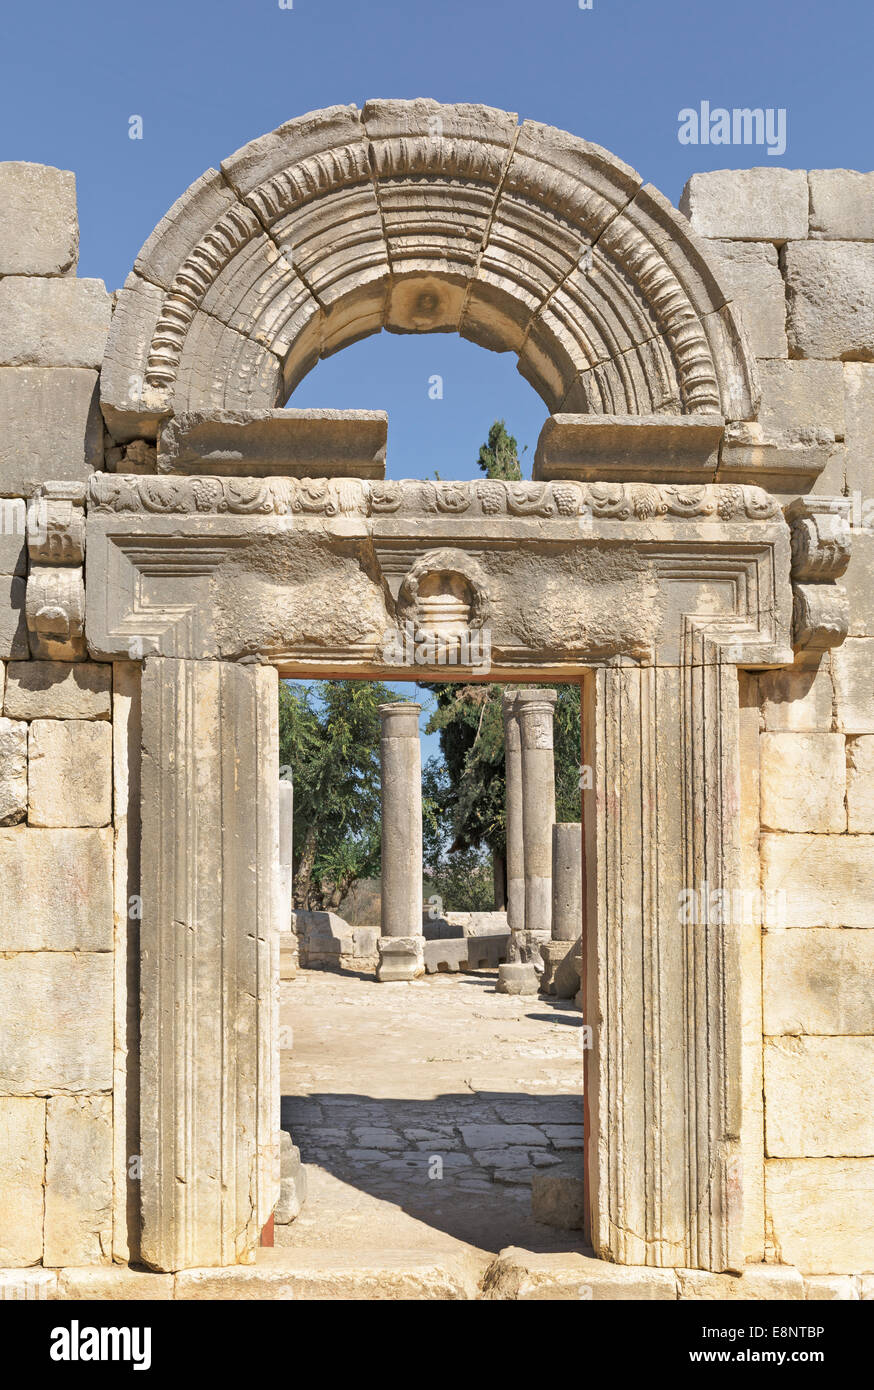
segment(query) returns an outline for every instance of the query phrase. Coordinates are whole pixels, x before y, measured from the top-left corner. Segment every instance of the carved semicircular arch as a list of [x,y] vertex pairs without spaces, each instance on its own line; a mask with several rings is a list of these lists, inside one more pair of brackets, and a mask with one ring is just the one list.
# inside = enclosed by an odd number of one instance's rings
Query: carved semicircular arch
[[726,293],[688,223],[659,192],[606,150],[558,130],[491,108],[417,100],[330,108],[303,116],[250,143],[196,181],[167,213],[145,244],[119,297],[103,366],[102,401],[108,424],[117,438],[153,437],[161,419],[190,410],[267,410],[282,404],[318,359],[383,328],[398,332],[455,331],[484,347],[517,353],[519,369],[551,410],[616,414],[720,414],[730,419],[750,419],[757,406],[755,366]]

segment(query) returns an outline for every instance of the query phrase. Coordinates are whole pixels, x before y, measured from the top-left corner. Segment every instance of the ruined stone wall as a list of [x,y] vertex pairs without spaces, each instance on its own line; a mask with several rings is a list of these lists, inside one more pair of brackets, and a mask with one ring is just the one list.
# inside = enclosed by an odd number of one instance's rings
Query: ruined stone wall
[[[745,930],[744,1151],[748,1259],[784,1260],[815,1276],[841,1276],[829,1287],[858,1296],[856,1275],[874,1267],[874,933],[874,765],[874,537],[866,507],[874,496],[874,175],[772,170],[696,175],[682,200],[695,228],[723,257],[727,287],[738,296],[760,370],[763,394],[759,423],[733,442],[762,465],[764,485],[790,502],[806,469],[816,493],[854,498],[853,556],[845,580],[850,602],[850,636],[830,654],[800,656],[794,669],[742,678],[746,882],[786,895],[788,919]],[[135,665],[90,662],[81,645],[33,640],[25,620],[29,581],[38,603],[41,562],[27,570],[25,507],[46,480],[70,484],[69,497],[104,460],[104,432],[95,393],[112,304],[100,281],[76,279],[77,231],[73,175],[39,166],[0,164],[0,977],[0,1268],[93,1266],[135,1257],[138,1146],[136,1077],[137,1017],[138,682]],[[107,462],[130,469],[150,462],[112,449]],[[65,1274],[68,1289],[88,1287]]]
[[60,537],[44,539],[40,562],[28,569],[24,513],[46,479],[69,483],[69,498],[60,508],[76,525],[76,490],[103,461],[103,428],[97,397],[98,376],[112,305],[101,281],[76,279],[78,232],[74,174],[34,164],[0,164],[0,1240],[0,1267],[93,1265],[111,1261],[113,1236],[115,971],[113,733],[113,667],[86,660],[82,637],[31,639],[24,608],[49,608],[64,581],[52,568]]
[[[695,175],[680,201],[695,227],[725,258],[727,286],[737,294],[759,367],[762,387],[760,461],[776,473],[769,486],[786,501],[796,494],[791,476],[812,462],[822,467],[812,492],[851,497],[852,552],[844,582],[849,598],[849,636],[834,651],[798,657],[795,667],[748,678],[745,720],[759,735],[745,738],[746,799],[760,811],[746,838],[759,840],[762,890],[779,920],[766,922],[761,938],[761,1003],[747,999],[747,1024],[760,1014],[763,1045],[759,1063],[750,1048],[745,1083],[748,1115],[758,1090],[764,1101],[764,1206],[767,1259],[780,1259],[816,1276],[870,1271],[874,1257],[874,873],[874,175],[841,170],[805,171],[765,169]],[[834,1285],[849,1297],[851,1278]]]

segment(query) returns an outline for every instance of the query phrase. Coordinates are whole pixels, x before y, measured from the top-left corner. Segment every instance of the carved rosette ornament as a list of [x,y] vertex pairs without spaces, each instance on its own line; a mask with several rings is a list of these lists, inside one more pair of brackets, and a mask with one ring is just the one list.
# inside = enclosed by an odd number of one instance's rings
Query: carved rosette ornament
[[85,536],[84,485],[76,483],[46,483],[28,505],[27,538],[30,563],[25,603],[31,650],[34,657],[60,661],[78,661],[85,656],[85,597],[84,578]]
[[845,497],[808,497],[796,500],[786,508],[786,517],[791,527],[791,572],[793,584],[793,643],[796,649],[823,650],[839,645],[847,635],[849,620],[848,598],[844,586],[837,582],[847,569],[850,557],[851,534],[849,521],[851,501]]

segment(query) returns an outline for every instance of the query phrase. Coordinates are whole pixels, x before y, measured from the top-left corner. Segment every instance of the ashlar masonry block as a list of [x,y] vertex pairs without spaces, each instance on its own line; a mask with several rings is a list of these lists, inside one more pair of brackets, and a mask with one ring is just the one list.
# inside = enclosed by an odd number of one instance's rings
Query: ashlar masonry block
[[764,829],[803,832],[825,832],[840,833],[846,829],[846,764],[844,735],[835,733],[764,732],[761,737],[761,824]]
[[28,743],[28,817],[30,825],[50,828],[69,827],[99,827],[109,824],[112,812],[112,792],[111,769],[112,731],[109,722],[84,720],[38,720],[31,722]]
[[112,1170],[112,1121],[111,1096],[54,1096],[47,1102],[45,1228],[44,1263],[51,1267],[90,1265],[108,1263],[111,1253],[113,1175]]

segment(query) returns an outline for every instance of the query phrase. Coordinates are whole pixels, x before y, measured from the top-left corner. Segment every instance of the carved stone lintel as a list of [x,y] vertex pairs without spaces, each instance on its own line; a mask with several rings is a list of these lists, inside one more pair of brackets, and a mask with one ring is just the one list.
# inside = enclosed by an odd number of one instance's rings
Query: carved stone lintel
[[794,592],[793,613],[793,641],[796,649],[821,650],[840,645],[848,633],[849,611],[846,591],[837,581],[846,571],[850,557],[851,533],[849,522],[851,502],[849,498],[805,496],[790,503],[785,513],[791,527],[791,571]]

